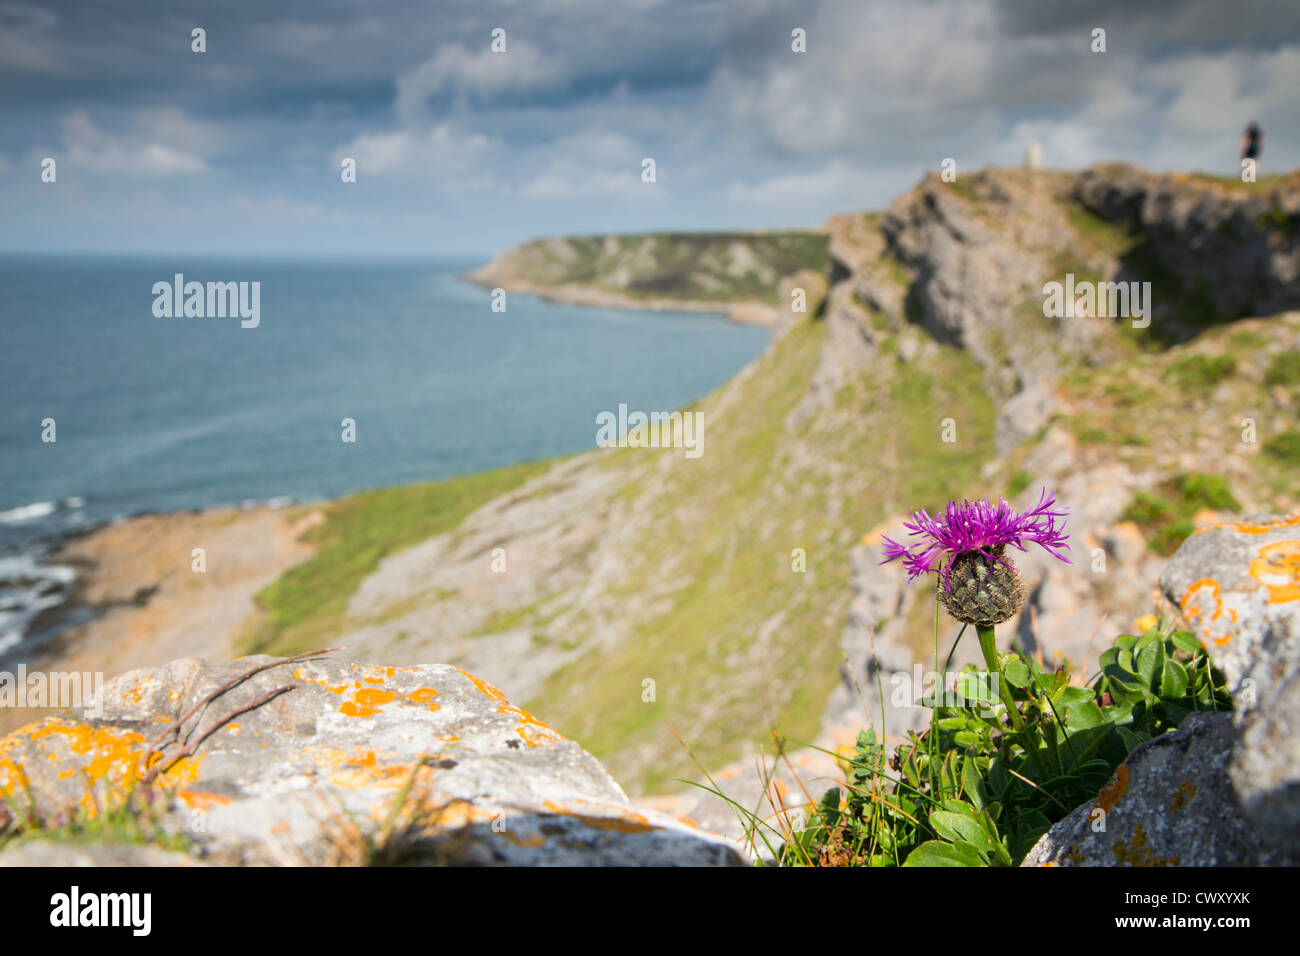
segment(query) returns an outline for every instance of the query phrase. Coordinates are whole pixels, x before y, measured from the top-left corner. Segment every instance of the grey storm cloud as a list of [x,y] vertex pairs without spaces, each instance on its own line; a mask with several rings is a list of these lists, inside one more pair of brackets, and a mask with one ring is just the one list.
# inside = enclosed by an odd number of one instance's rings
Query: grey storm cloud
[[[1071,166],[1122,158],[1155,168],[1231,169],[1240,127],[1257,118],[1267,133],[1264,161],[1295,165],[1300,154],[1300,4],[1254,0],[1097,0],[1088,4],[1003,0],[294,0],[125,0],[110,5],[74,0],[0,0],[0,200],[20,234],[1,237],[8,248],[22,248],[25,235],[52,245],[131,234],[131,223],[152,216],[137,234],[201,241],[185,224],[188,212],[205,217],[204,238],[234,248],[250,233],[280,248],[324,242],[487,250],[542,232],[817,225],[829,213],[882,203],[950,155],[964,168],[1018,162],[1029,139],[1042,142],[1049,165]],[[45,203],[30,172],[45,154],[61,158],[61,203]],[[336,190],[338,162],[356,157],[362,191],[344,196]],[[656,157],[661,181],[652,200],[634,176],[643,155]],[[492,28],[506,28],[510,52],[501,58],[487,50]],[[190,29],[207,30],[207,54],[190,52]],[[1107,53],[1088,50],[1093,28],[1107,30]],[[791,52],[791,29],[807,30],[807,54]],[[444,220],[459,224],[455,238],[428,226]]]

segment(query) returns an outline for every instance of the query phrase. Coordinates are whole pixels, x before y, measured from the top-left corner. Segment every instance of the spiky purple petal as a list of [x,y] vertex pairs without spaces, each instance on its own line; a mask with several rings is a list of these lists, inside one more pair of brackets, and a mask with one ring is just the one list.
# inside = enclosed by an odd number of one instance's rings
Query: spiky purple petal
[[[1063,551],[1069,548],[1067,536],[1057,521],[1067,517],[1066,509],[1054,507],[1056,499],[1044,489],[1037,505],[1019,514],[1001,498],[996,506],[987,499],[947,503],[945,512],[936,518],[931,516],[923,509],[911,512],[912,521],[903,523],[911,536],[920,540],[907,547],[886,537],[883,564],[902,558],[911,580],[940,569],[944,558],[977,551],[989,560],[1010,565],[997,549],[1013,546],[1024,552],[1026,542],[1036,543],[1058,559],[1070,563]],[[946,585],[946,569],[952,564],[950,559],[943,567]]]

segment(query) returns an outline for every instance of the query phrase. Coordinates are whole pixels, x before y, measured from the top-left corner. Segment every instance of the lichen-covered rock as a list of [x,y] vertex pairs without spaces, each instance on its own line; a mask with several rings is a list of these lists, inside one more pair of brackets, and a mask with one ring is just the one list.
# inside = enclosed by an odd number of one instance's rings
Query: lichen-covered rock
[[1300,846],[1300,514],[1299,510],[1288,516],[1259,518],[1217,525],[1192,535],[1171,560],[1160,580],[1165,595],[1177,605],[1219,668],[1223,670],[1235,702],[1238,733],[1229,770],[1242,808],[1264,835],[1280,846]]
[[1240,811],[1226,770],[1234,734],[1230,715],[1202,713],[1189,716],[1176,731],[1159,737],[1135,749],[1094,801],[1081,806],[1051,829],[1028,854],[1023,865],[1140,866],[1273,865],[1287,862],[1280,850],[1266,846]]
[[[1300,863],[1300,596],[1300,510],[1288,516],[1255,518],[1212,526],[1194,533],[1172,558],[1160,578],[1162,592],[1175,604],[1225,677],[1236,706],[1232,715],[1193,714],[1175,731],[1135,749],[1094,803],[1081,806],[1044,836],[1028,856],[1025,864],[1104,865],[1119,863],[1189,865]],[[1098,810],[1104,811],[1104,830],[1092,829]]]
[[[386,667],[323,659],[292,661],[253,657],[213,666],[195,657],[129,673],[106,684],[102,718],[93,719],[46,718],[0,740],[0,792],[24,813],[52,821],[72,813],[94,816],[132,792],[149,791],[161,831],[188,837],[198,858],[218,863],[257,864],[400,862],[469,864],[722,865],[743,862],[732,846],[661,815],[634,811],[623,792],[590,754],[515,706],[490,684],[451,666]],[[190,717],[189,712],[219,689],[220,693]]]
[[205,865],[184,853],[146,844],[116,843],[88,844],[61,842],[44,839],[33,839],[0,849],[0,867],[191,867]]

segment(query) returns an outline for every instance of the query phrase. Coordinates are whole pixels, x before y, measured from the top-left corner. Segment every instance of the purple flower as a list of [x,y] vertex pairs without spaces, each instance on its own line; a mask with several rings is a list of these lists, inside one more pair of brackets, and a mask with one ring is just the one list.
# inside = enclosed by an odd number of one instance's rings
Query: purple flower
[[[987,500],[949,502],[943,515],[933,519],[924,509],[912,512],[912,521],[903,525],[918,542],[906,547],[886,537],[883,564],[902,558],[912,580],[942,567],[945,587],[948,587],[947,573],[955,556],[976,551],[987,559],[1012,567],[1001,553],[1008,544],[1026,552],[1025,542],[1036,542],[1055,557],[1069,564],[1062,550],[1068,550],[1067,535],[1057,521],[1068,516],[1064,508],[1054,508],[1055,498],[1044,489],[1039,504],[1019,515],[1001,497],[996,507]],[[944,556],[951,559],[943,565]]]

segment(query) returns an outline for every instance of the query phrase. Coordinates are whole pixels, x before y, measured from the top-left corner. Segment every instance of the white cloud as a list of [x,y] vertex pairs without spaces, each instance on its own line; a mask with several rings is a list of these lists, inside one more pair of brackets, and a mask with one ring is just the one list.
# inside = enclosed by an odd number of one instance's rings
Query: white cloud
[[737,202],[768,204],[787,204],[823,200],[838,196],[847,197],[857,193],[867,175],[863,170],[853,169],[839,159],[832,159],[822,171],[774,176],[752,186],[739,182],[732,182],[727,191],[728,198]]
[[358,179],[369,175],[429,178],[442,181],[444,189],[480,188],[491,184],[491,177],[484,164],[496,147],[490,138],[480,133],[459,130],[449,122],[443,122],[426,129],[405,129],[388,132],[362,134],[335,151],[334,164],[336,168],[343,157],[356,159]]
[[113,136],[98,129],[87,110],[76,110],[64,115],[59,121],[63,145],[62,162],[96,174],[145,179],[189,175],[205,172],[209,166],[198,148],[203,141],[212,139],[205,126],[187,118],[179,109],[165,109],[137,111],[134,129]]
[[486,45],[477,53],[458,43],[443,45],[426,61],[398,78],[396,106],[399,114],[405,117],[418,116],[428,98],[445,91],[485,98],[506,93],[526,92],[557,87],[568,79],[561,57],[553,53],[547,54],[526,43],[510,41],[505,52],[494,53]]
[[734,62],[715,73],[714,84],[737,125],[755,125],[784,150],[792,154],[814,156],[867,145],[884,130],[894,133],[979,106],[994,86],[1003,50],[993,27],[993,12],[987,3],[945,1],[933,4],[856,4],[827,7],[808,24],[808,53],[799,54],[783,49],[764,59],[756,70],[749,62]]
[[653,185],[642,182],[642,161],[647,157],[632,139],[622,134],[603,130],[588,130],[559,139],[540,151],[536,160],[542,164],[539,172],[521,188],[520,194],[528,198],[547,199],[583,197],[619,197],[627,199],[649,198],[653,192],[662,195],[664,169],[656,165],[656,181]]

